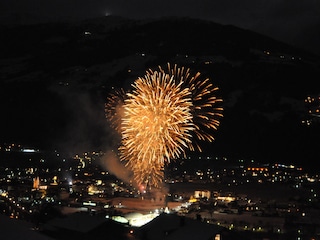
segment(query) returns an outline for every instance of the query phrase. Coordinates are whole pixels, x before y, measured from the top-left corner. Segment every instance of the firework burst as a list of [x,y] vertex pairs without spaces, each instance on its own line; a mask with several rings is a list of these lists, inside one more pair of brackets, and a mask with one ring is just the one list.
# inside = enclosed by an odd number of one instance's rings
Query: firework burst
[[105,106],[105,115],[107,119],[108,119],[110,123],[112,128],[116,130],[120,135],[121,133],[121,125],[123,114],[123,107],[126,97],[126,92],[122,89],[118,90],[116,90],[107,97],[107,100]]
[[181,84],[176,84],[173,79],[169,75],[158,72],[154,72],[151,74],[146,74],[144,78],[138,78],[133,85],[134,89],[132,93],[128,93],[124,106],[124,115],[122,119],[122,144],[126,147],[125,156],[134,156],[141,160],[142,163],[151,163],[158,162],[163,165],[171,159],[179,157],[187,147],[189,142],[191,142],[192,132],[194,128],[191,111],[192,104],[189,89],[181,89]]
[[179,158],[188,149],[193,151],[197,149],[201,151],[199,141],[207,141],[212,142],[214,138],[211,130],[217,130],[220,123],[219,119],[222,117],[222,108],[218,105],[223,101],[216,97],[215,92],[219,89],[210,82],[209,78],[202,79],[199,71],[194,75],[191,74],[189,68],[180,68],[176,65],[172,66],[168,63],[166,69],[160,67],[156,70],[149,69],[146,73],[144,77],[139,77],[132,85],[133,89],[131,93],[118,92],[109,98],[109,104],[106,105],[106,115],[113,125],[121,134],[122,141],[119,148],[121,159],[129,169],[133,171],[135,181],[139,184],[143,184],[157,187],[162,181],[164,175],[163,172],[164,166],[173,159]]
[[182,87],[188,88],[191,93],[192,103],[192,110],[193,119],[195,130],[193,131],[195,138],[193,138],[192,144],[189,145],[190,150],[194,151],[196,147],[197,151],[202,151],[198,140],[203,141],[207,141],[211,142],[215,140],[211,130],[217,130],[220,124],[220,120],[223,115],[223,108],[219,106],[223,99],[216,97],[215,93],[219,89],[212,84],[209,78],[201,78],[201,73],[197,72],[196,74],[192,75],[189,68],[182,67],[180,68],[175,64],[172,68],[169,62],[167,65],[167,69],[159,68],[162,73],[167,73],[172,76],[178,81],[182,83]]
[[164,164],[158,163],[160,162],[148,163],[138,162],[128,161],[126,165],[128,168],[132,170],[133,174],[134,181],[140,185],[144,185],[145,187],[149,187],[153,186],[155,187],[159,187],[159,184],[163,181],[164,175]]

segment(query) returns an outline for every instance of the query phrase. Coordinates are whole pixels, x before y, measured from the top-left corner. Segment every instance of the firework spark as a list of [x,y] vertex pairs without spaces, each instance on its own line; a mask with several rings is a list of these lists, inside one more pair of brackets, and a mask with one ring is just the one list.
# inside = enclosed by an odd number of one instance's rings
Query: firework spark
[[123,114],[123,107],[126,96],[126,92],[122,89],[118,90],[116,90],[107,97],[107,101],[105,105],[105,115],[106,117],[109,121],[112,127],[120,134],[121,134],[121,125]]
[[164,175],[164,164],[162,164],[158,162],[151,163],[128,161],[126,166],[133,172],[133,175],[134,181],[140,185],[143,185],[147,187],[152,187],[150,186],[158,187],[161,182],[163,181]]
[[[124,91],[111,96],[107,105],[106,116],[121,133],[122,141],[119,148],[121,159],[129,169],[133,171],[134,177],[138,184],[146,184],[157,187],[162,181],[164,175],[163,172],[164,166],[173,159],[179,158],[188,149],[192,151],[196,149],[202,151],[198,141],[207,141],[212,142],[214,138],[210,130],[217,130],[220,123],[219,120],[222,116],[222,109],[218,104],[223,101],[214,94],[219,89],[210,82],[209,78],[202,79],[199,72],[192,76],[189,68],[180,68],[175,64],[172,68],[168,62],[167,69],[160,67],[156,70],[149,69],[146,73],[144,77],[139,77],[132,85],[133,91],[124,95]],[[121,114],[118,113],[119,102],[120,104]]]
[[170,159],[179,157],[187,147],[189,142],[191,142],[192,132],[194,128],[191,111],[192,104],[189,89],[181,89],[181,84],[176,84],[173,79],[169,75],[158,72],[153,72],[152,74],[148,74],[143,78],[138,78],[133,85],[134,89],[132,93],[128,93],[124,106],[124,116],[122,119],[122,143],[126,148],[128,153],[140,159],[142,163],[152,163],[156,162],[163,164],[170,161]]
[[192,144],[189,145],[190,150],[194,151],[196,147],[198,151],[202,151],[200,145],[199,141],[195,140],[206,141],[210,142],[214,141],[214,137],[212,134],[212,130],[217,130],[220,124],[220,118],[223,117],[223,108],[219,106],[222,101],[222,98],[217,98],[215,94],[218,88],[212,84],[209,78],[201,79],[201,73],[197,72],[195,75],[191,75],[189,68],[182,67],[180,68],[175,64],[172,68],[169,62],[167,65],[167,70],[160,67],[159,68],[161,72],[166,73],[166,72],[172,76],[178,81],[182,82],[182,87],[188,88],[191,93],[192,101],[192,112],[195,129],[193,132],[196,138],[196,139],[193,138]]

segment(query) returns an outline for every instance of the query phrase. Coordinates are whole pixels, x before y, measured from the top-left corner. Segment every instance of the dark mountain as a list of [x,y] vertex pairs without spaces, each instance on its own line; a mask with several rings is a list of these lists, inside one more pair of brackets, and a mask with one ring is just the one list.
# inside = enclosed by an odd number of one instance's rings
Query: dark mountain
[[108,92],[115,87],[128,88],[134,79],[145,74],[145,70],[170,62],[179,64],[210,78],[220,89],[218,93],[223,99],[224,115],[219,129],[214,133],[216,138],[215,143],[202,145],[205,152],[237,158],[253,158],[265,161],[277,161],[311,165],[320,157],[317,147],[317,138],[320,125],[313,118],[311,125],[302,124],[304,120],[311,119],[304,101],[307,96],[318,96],[320,87],[319,77],[320,73],[319,57],[310,53],[254,32],[202,20],[185,18],[169,18],[140,21],[113,17],[107,17],[74,23],[58,23],[18,26],[1,26],[0,45],[0,72],[1,142],[21,142],[47,148],[58,148],[71,153],[114,146],[117,138],[110,130],[104,115],[104,106]]

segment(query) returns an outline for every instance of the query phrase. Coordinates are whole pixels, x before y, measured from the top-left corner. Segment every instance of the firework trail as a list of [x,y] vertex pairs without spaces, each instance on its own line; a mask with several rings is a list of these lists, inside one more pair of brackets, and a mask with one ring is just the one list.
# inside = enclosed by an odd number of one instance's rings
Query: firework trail
[[[160,67],[156,70],[147,70],[144,77],[139,77],[132,85],[133,91],[128,93],[118,92],[107,99],[109,104],[106,104],[106,116],[117,130],[120,131],[122,140],[119,149],[121,159],[129,169],[133,171],[135,181],[139,184],[143,184],[157,187],[162,181],[164,175],[163,172],[164,166],[173,159],[179,158],[188,149],[192,151],[201,149],[199,141],[207,141],[212,142],[214,138],[210,130],[217,130],[223,109],[217,105],[223,101],[214,95],[218,88],[213,85],[208,78],[202,79],[199,72],[194,75],[190,75],[190,68],[180,68],[175,64],[172,68],[168,62],[167,69]],[[121,109],[120,114],[118,109]]]

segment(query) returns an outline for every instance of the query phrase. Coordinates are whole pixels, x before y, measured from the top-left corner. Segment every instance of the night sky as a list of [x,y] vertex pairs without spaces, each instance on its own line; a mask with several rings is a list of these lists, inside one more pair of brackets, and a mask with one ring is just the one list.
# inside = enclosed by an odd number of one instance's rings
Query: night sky
[[320,40],[320,1],[314,0],[245,0],[241,1],[235,0],[164,0],[151,0],[147,1],[137,0],[121,0],[113,1],[93,0],[89,1],[79,0],[72,0],[68,1],[62,0],[2,0],[0,3],[0,21],[3,23],[31,23],[60,20],[76,20],[102,16],[107,15],[117,15],[132,18],[152,18],[166,16],[181,16],[211,20],[218,23],[235,25],[235,26],[255,31],[285,42],[302,47],[320,54],[319,38]]
[[[51,0],[1,0],[0,5],[0,21],[4,24],[25,24],[43,23],[55,21],[78,20],[107,16],[119,16],[137,19],[157,18],[168,16],[188,17],[209,20],[217,23],[234,25],[238,27],[260,33],[290,44],[295,44],[314,53],[320,54],[320,1],[273,0],[259,1],[211,1],[203,0],[193,1],[189,0],[181,1],[104,1],[94,0],[90,1],[76,0],[71,1]],[[41,76],[34,70],[23,69],[27,65],[22,58],[22,69],[15,69],[18,75],[25,71],[26,80],[11,78],[0,77],[1,84],[7,82],[6,88],[0,89],[1,106],[3,114],[0,141],[14,141],[18,139],[23,143],[38,144],[47,146],[67,149],[71,154],[108,144],[113,145],[113,140],[118,141],[106,124],[104,109],[105,92],[98,92],[94,81],[100,82],[113,68],[109,62],[109,69],[102,69],[89,68],[87,74],[84,66],[68,69],[65,80],[62,71],[53,68],[58,77],[50,75],[50,70]],[[281,72],[285,80],[280,87],[276,78],[271,86],[267,84],[268,76],[261,76],[257,69],[253,79],[260,78],[262,85],[248,83],[248,89],[253,88],[252,92],[245,92],[254,95],[244,99],[240,106],[234,107],[239,114],[233,112],[231,118],[227,111],[221,127],[216,134],[218,140],[226,134],[225,140],[216,144],[217,149],[232,149],[239,152],[254,153],[255,151],[266,159],[273,158],[273,154],[281,152],[281,158],[290,154],[302,160],[307,152],[313,162],[316,150],[314,138],[316,134],[314,129],[306,129],[293,124],[300,124],[300,119],[285,115],[285,122],[273,125],[266,120],[262,113],[255,110],[255,105],[251,106],[250,102],[262,93],[272,100],[270,104],[265,105],[271,109],[264,109],[272,114],[277,113],[277,107],[284,107],[271,97],[286,99],[284,92],[293,88],[300,92],[305,86],[312,85],[312,80],[318,81],[318,77],[311,76],[303,70],[296,76],[292,76],[286,72]],[[228,89],[229,105],[232,97],[239,98],[245,91],[237,89],[237,82],[231,81],[221,86],[222,90]],[[226,80],[230,79],[235,80],[233,76],[228,77],[229,72],[222,69],[216,69],[215,76],[219,79],[219,74],[224,75]],[[6,66],[6,71],[10,71],[10,64],[4,58],[0,58],[2,66]],[[301,105],[303,96],[298,100],[289,98],[291,106],[296,101]],[[246,120],[247,115],[254,116],[252,121],[254,128]],[[239,120],[240,115],[243,125],[233,124],[234,128],[226,128]],[[291,77],[300,78],[298,83],[292,85]],[[244,71],[240,83],[245,80],[250,81]],[[313,151],[298,151],[306,146]],[[288,123],[292,124],[283,130],[282,124]],[[63,82],[69,82],[71,86],[65,87]],[[115,75],[114,79],[122,78],[120,70],[120,76]],[[58,54],[53,61],[61,59]],[[30,84],[29,79],[38,80]],[[253,109],[247,112],[247,105]],[[49,85],[43,84],[47,78]],[[272,74],[275,69],[271,69],[268,73]],[[274,90],[274,85],[278,89],[276,94]],[[253,132],[257,128],[260,134]],[[237,140],[236,136],[241,136],[241,140]],[[287,81],[292,87],[287,88]],[[103,96],[95,95],[96,91]],[[36,50],[37,45],[31,44]],[[20,83],[14,86],[15,81]],[[286,142],[287,138],[293,141]],[[12,76],[16,75],[13,70]],[[41,61],[39,57],[37,64]],[[320,93],[315,90],[315,94]],[[94,75],[98,72],[99,76]]]

